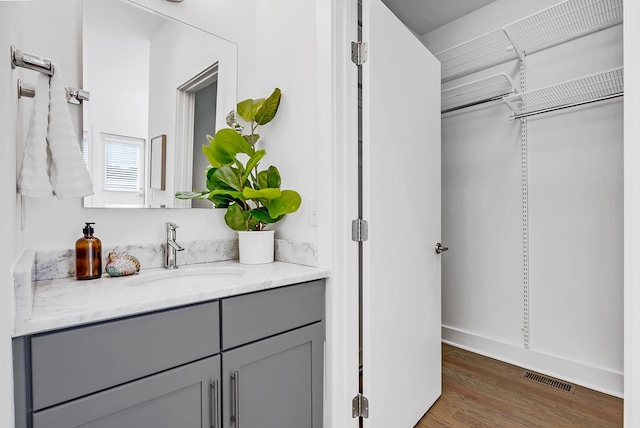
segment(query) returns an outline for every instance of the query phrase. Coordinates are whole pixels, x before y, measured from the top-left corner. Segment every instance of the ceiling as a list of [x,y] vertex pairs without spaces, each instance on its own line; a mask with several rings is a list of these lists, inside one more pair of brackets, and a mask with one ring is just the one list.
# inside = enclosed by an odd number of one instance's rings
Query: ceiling
[[495,0],[382,0],[406,26],[419,36],[423,35],[443,25],[494,2]]

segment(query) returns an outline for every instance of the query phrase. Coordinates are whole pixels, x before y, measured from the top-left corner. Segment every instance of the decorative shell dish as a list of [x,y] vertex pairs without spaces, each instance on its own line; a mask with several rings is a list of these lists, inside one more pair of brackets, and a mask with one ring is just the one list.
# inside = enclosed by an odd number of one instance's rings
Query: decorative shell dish
[[108,253],[108,260],[104,270],[111,276],[114,277],[131,275],[137,273],[140,269],[140,264],[137,258],[128,254],[120,254],[113,252]]

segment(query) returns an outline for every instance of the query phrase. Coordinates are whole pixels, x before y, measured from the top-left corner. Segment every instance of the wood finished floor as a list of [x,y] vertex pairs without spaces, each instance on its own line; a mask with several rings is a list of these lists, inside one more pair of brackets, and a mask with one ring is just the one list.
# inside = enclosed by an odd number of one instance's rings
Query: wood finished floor
[[449,427],[471,427],[475,428],[492,427],[541,427],[545,428],[582,427],[590,428],[611,427],[622,427],[623,400],[575,385],[572,394],[522,377],[524,369],[444,344],[443,349],[443,387],[442,394],[426,415],[419,421],[415,428]]

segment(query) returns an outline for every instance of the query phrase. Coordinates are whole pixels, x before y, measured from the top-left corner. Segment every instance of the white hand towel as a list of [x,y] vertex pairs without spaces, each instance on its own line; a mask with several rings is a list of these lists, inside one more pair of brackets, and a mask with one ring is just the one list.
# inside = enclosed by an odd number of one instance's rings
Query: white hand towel
[[75,198],[88,196],[93,194],[93,185],[87,168],[82,156],[81,146],[73,127],[68,108],[63,78],[59,67],[53,63],[54,73],[50,80],[49,121],[47,140],[51,156],[50,178],[55,195],[60,199]]
[[48,125],[49,105],[49,76],[40,72],[38,77],[35,94],[23,156],[21,167],[18,179],[18,190],[19,194],[30,197],[49,197],[53,195],[53,189],[48,175],[49,167],[47,155],[47,142],[46,138]]

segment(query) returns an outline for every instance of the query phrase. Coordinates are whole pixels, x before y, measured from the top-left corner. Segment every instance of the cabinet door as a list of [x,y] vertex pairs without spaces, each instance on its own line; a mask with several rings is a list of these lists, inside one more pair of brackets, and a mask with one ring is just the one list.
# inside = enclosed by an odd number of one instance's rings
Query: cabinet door
[[324,323],[316,323],[311,325],[228,351],[222,354],[223,400],[224,428],[322,428],[323,363],[324,351]]
[[38,412],[33,413],[33,428],[41,428],[188,428],[219,427],[220,416],[220,355],[211,357],[98,393]]

